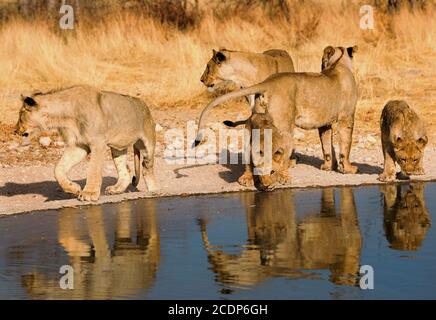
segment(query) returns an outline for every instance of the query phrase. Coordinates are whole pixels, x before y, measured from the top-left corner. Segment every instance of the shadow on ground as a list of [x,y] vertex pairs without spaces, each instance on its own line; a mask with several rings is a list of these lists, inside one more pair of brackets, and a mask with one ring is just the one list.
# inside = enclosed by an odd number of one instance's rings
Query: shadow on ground
[[[41,181],[43,182],[29,183],[25,183],[21,184],[19,183],[7,182],[4,186],[0,187],[0,195],[3,195],[7,197],[11,197],[21,195],[35,194],[40,195],[46,198],[46,202],[60,200],[64,200],[75,199],[75,196],[64,192],[56,181]],[[113,177],[104,177],[102,185],[102,195],[106,187],[112,185],[116,183],[117,179]],[[83,188],[87,180],[83,179],[77,182]],[[137,191],[137,189],[131,185],[126,192],[132,192]]]
[[[297,161],[297,165],[299,164],[303,164],[311,166],[317,168],[315,169],[319,169],[323,163],[323,160],[320,158],[308,155],[300,154],[302,153],[296,153]],[[359,168],[358,174],[378,174],[382,173],[383,169],[379,166],[375,166],[363,163],[359,163],[353,162],[353,165],[355,165]]]

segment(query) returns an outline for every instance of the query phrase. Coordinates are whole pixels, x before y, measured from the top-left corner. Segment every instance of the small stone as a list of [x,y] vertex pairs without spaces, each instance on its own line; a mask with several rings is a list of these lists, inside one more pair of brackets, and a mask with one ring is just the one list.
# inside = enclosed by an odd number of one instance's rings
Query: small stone
[[49,147],[52,142],[51,138],[49,137],[40,137],[39,142],[40,145],[44,147]]

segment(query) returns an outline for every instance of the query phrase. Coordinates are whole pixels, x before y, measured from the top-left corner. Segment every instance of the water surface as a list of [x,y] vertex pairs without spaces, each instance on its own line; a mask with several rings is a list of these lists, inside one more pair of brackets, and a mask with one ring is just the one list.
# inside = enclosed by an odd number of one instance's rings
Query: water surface
[[[397,299],[436,298],[436,233],[430,222],[435,221],[436,202],[433,202],[436,187],[434,183],[351,188],[333,188],[302,190],[282,190],[269,193],[247,193],[179,198],[146,199],[117,204],[34,213],[0,218],[0,299],[255,299]],[[371,265],[375,271],[374,290],[362,290],[359,286],[359,270],[362,265]],[[62,275],[58,272],[63,265],[70,265],[74,271],[74,290],[62,290],[59,284]]]

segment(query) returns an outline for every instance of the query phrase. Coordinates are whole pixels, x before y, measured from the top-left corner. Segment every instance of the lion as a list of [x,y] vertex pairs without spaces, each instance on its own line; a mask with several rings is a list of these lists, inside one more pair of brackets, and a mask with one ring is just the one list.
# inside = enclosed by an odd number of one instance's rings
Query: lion
[[[250,163],[246,165],[245,173],[238,179],[239,184],[244,186],[251,187],[255,185],[255,177],[259,178],[258,188],[264,190],[270,190],[274,189],[277,183],[282,184],[286,184],[290,182],[290,178],[287,170],[291,166],[293,149],[292,144],[293,139],[290,130],[281,130],[275,126],[272,118],[266,109],[266,113],[254,113],[245,124],[245,129],[251,133],[253,129],[259,131],[259,140],[253,141],[253,136],[250,134]],[[268,129],[271,136],[271,140],[267,138]],[[271,154],[270,159],[265,155]],[[271,146],[267,143],[271,141]]]
[[203,243],[211,269],[216,275],[215,280],[230,289],[243,286],[253,286],[278,276],[293,279],[309,279],[314,277],[316,270],[326,270],[330,272],[329,280],[336,285],[355,286],[358,282],[358,276],[362,244],[362,237],[358,222],[358,214],[352,188],[341,188],[337,192],[332,188],[323,188],[320,196],[320,206],[305,208],[311,214],[303,214],[297,210],[295,202],[295,194],[289,190],[276,193],[244,193],[240,195],[242,204],[246,211],[247,234],[242,238],[247,239],[246,243],[237,244],[242,249],[238,252],[227,252],[225,246],[215,243],[209,238],[208,229],[213,228],[213,223],[205,219],[198,219]]
[[[212,57],[207,64],[204,72],[201,78],[201,82],[212,92],[216,91],[230,83],[239,88],[245,88],[261,82],[273,74],[281,72],[295,72],[293,60],[286,50],[273,49],[260,53],[233,51],[225,49],[221,49],[217,51],[214,49]],[[252,108],[254,108],[254,95],[248,95],[247,100]]]
[[[34,299],[110,299],[135,295],[153,286],[160,263],[160,238],[155,205],[154,201],[141,201],[137,202],[125,202],[112,205],[114,214],[109,217],[101,206],[88,207],[82,215],[77,209],[67,208],[61,209],[58,216],[57,234],[58,246],[66,253],[68,264],[74,269],[74,290],[64,290],[59,285],[59,279],[44,268],[40,269],[35,268],[22,276],[22,285],[28,295]],[[44,254],[39,254],[40,259],[46,258]],[[38,265],[44,265],[43,261],[38,261]]]
[[424,123],[412,108],[404,101],[393,100],[387,103],[383,109],[380,122],[381,130],[381,139],[384,158],[384,169],[383,173],[379,175],[379,180],[385,182],[395,180],[396,176],[396,168],[395,164],[398,163],[401,169],[401,173],[406,176],[413,175],[423,175],[425,172],[423,166],[424,151],[428,141],[428,137]]
[[[205,115],[213,108],[230,99],[250,95],[263,95],[267,105],[268,112],[276,128],[281,132],[289,131],[292,135],[295,126],[305,129],[318,129],[321,141],[324,158],[322,170],[331,171],[337,168],[341,173],[357,174],[358,168],[350,163],[349,157],[351,148],[357,97],[357,86],[353,72],[353,55],[358,50],[356,46],[347,48],[327,46],[324,50],[322,60],[322,73],[282,73],[274,74],[261,83],[238,91],[229,93],[214,100],[202,111],[198,126],[198,132],[194,145],[196,146],[202,143],[204,134],[203,125]],[[340,149],[338,167],[333,146],[333,134],[332,127],[333,123],[337,123]],[[288,168],[284,167],[279,171],[283,174],[287,175]],[[294,148],[291,140],[286,147]],[[289,177],[285,176],[280,180],[289,181]],[[250,172],[245,171],[244,175],[250,176]]]
[[402,192],[402,185],[397,185],[389,184],[381,186],[381,190],[384,195],[384,226],[386,237],[392,249],[399,250],[416,251],[420,248],[431,225],[431,220],[429,212],[425,202],[424,187],[423,183],[409,185],[407,192]]
[[[75,86],[70,88],[52,91],[44,94],[40,93],[27,97],[22,97],[23,103],[16,128],[16,134],[26,137],[39,130],[57,129],[65,141],[65,151],[54,172],[57,181],[65,192],[76,195],[80,201],[97,201],[100,196],[102,180],[102,168],[106,147],[110,147],[112,155],[118,174],[118,180],[116,184],[106,188],[106,193],[111,194],[123,193],[132,182],[134,186],[138,186],[141,170],[140,165],[142,161],[144,178],[149,192],[157,191],[157,185],[153,170],[155,146],[155,123],[146,104],[137,98],[106,91],[100,91],[90,86]],[[79,185],[68,178],[68,172],[85,158],[90,153],[90,161],[86,183],[83,191]],[[132,144],[134,148],[135,176],[132,180],[127,165],[127,150]]]

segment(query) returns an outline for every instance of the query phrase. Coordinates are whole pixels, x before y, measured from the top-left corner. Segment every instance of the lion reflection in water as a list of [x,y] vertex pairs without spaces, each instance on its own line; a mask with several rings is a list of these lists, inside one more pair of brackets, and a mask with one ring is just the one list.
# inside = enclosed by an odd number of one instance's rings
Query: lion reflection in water
[[340,199],[340,208],[337,213],[335,202],[335,190],[332,188],[322,189],[321,208],[320,212],[305,216],[302,220],[297,219],[293,198],[291,192],[245,194],[243,201],[246,208],[248,232],[248,243],[244,245],[242,253],[236,255],[226,253],[221,249],[211,244],[207,234],[207,223],[204,219],[199,221],[201,228],[203,242],[213,271],[215,272],[217,281],[231,287],[254,285],[268,278],[274,277],[305,278],[319,278],[316,272],[310,272],[309,270],[329,269],[330,273],[330,281],[338,285],[356,285],[358,281],[361,247],[361,234],[358,224],[356,208],[352,189],[348,188],[339,189]]
[[106,223],[101,206],[88,207],[85,214],[85,223],[80,223],[84,216],[71,209],[63,209],[59,217],[58,236],[58,241],[69,256],[69,263],[74,269],[74,290],[62,290],[59,285],[59,277],[55,279],[48,279],[46,275],[38,272],[31,273],[22,277],[22,283],[30,297],[42,299],[108,299],[116,297],[133,295],[142,290],[149,288],[154,282],[160,259],[160,246],[154,204],[150,201],[139,201],[135,203],[129,202],[119,204],[115,207],[117,211],[116,216],[114,242],[111,246],[108,230],[105,227]]
[[423,183],[417,183],[409,186],[407,192],[402,192],[401,185],[386,185],[380,188],[384,195],[384,228],[387,239],[391,248],[397,250],[405,250],[412,251],[419,250],[426,235],[431,225],[430,215],[425,203],[424,192],[424,187]]

